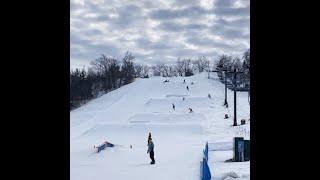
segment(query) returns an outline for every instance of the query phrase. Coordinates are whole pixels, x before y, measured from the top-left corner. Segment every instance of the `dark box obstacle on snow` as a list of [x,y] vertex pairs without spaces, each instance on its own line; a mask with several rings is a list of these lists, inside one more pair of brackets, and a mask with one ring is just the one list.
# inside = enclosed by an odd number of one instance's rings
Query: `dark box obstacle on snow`
[[239,162],[244,161],[244,138],[242,137],[235,137],[234,140],[234,161]]
[[242,137],[235,137],[234,140],[234,161],[238,162],[249,161],[250,159],[250,140],[244,140],[244,138]]
[[203,159],[200,163],[200,180],[210,180],[211,178],[211,174],[210,169],[208,165],[208,141],[205,146],[205,149],[203,151],[203,155],[204,155]]
[[244,161],[249,161],[250,159],[250,140],[244,140]]

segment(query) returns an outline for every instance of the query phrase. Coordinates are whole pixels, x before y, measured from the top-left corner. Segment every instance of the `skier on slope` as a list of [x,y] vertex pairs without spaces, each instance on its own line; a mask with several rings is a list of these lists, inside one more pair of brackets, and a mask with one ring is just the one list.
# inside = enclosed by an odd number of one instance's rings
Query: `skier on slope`
[[186,83],[185,78],[183,82],[185,84]]
[[187,87],[187,91],[189,91],[189,87],[187,85],[186,89]]
[[147,153],[149,153],[150,157],[150,159],[153,160],[149,163],[151,164],[155,164],[154,153],[154,146],[151,136],[150,137],[148,140],[148,148]]
[[209,92],[208,97],[209,98],[211,99],[211,96]]
[[172,107],[175,112],[175,107],[174,103],[172,103]]

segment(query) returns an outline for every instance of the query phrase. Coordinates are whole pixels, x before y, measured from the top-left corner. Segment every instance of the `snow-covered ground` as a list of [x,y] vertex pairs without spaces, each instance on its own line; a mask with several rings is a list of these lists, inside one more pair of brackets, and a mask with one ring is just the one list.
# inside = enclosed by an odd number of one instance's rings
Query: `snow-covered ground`
[[[232,145],[233,137],[240,136],[250,139],[250,123],[244,126],[233,127],[233,92],[228,90],[229,110],[222,106],[224,99],[224,85],[218,81],[216,74],[212,74],[209,80],[205,72],[191,77],[177,77],[169,78],[170,82],[162,83],[167,78],[159,77],[152,77],[148,79],[138,79],[134,82],[100,97],[77,109],[70,112],[70,166],[71,180],[92,180],[113,179],[122,180],[135,179],[139,180],[148,179],[183,179],[198,180],[200,173],[200,162],[203,156],[202,151],[207,140],[209,144],[209,166],[212,173],[212,179],[221,179],[225,173],[234,172],[244,179],[249,179],[250,171],[250,162],[232,163],[226,163],[225,160],[232,158]],[[250,109],[246,92],[237,92],[238,124],[242,118],[247,120],[250,116]],[[151,132],[155,147],[155,165],[149,165],[150,160],[147,151],[147,135]],[[95,153],[94,145],[99,145],[105,141],[115,143],[115,147]],[[228,113],[232,117],[224,120],[224,113]],[[188,107],[193,109],[194,113],[189,113]],[[172,110],[172,103],[175,104],[176,110]],[[208,92],[213,98],[208,98]],[[185,89],[189,85],[189,92]],[[183,79],[187,81],[183,85]]]

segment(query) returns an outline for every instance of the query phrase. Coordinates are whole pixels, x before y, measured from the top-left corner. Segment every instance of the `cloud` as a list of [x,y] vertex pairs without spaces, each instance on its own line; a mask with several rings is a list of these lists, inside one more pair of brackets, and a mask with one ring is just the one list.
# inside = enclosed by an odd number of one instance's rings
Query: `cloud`
[[212,59],[223,53],[228,54],[240,54],[249,48],[250,36],[250,2],[246,0],[155,0],[151,1],[147,0],[134,1],[118,0],[71,0],[70,5],[70,60],[71,68],[89,66],[90,62],[95,59],[101,54],[121,58],[126,51],[130,51],[136,57],[135,61],[139,63],[152,64],[163,62],[174,63],[178,57],[194,57],[202,55],[207,56]]
[[178,9],[161,9],[154,11],[150,13],[150,17],[154,19],[163,20],[168,20],[178,18],[195,18],[203,16],[210,13],[210,11],[203,8],[199,6],[192,6],[190,7]]
[[158,28],[160,28],[162,30],[170,32],[180,32],[187,31],[200,30],[208,28],[208,25],[204,24],[186,24],[176,23],[172,21],[167,21],[169,22],[164,22],[159,25]]

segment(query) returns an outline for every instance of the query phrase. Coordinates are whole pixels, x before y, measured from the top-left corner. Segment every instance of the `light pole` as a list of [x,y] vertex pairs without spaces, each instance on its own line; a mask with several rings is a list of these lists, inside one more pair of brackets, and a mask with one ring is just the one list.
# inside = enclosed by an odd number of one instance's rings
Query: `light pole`
[[[225,91],[225,95],[224,106],[227,106],[228,105],[227,98],[227,76],[226,78],[227,74],[227,70],[222,70],[224,73],[224,77]],[[213,70],[211,71],[209,72],[220,72],[222,71]]]
[[236,94],[237,80],[236,81],[237,72],[235,68],[234,70],[234,88],[233,86],[234,90],[234,121],[233,126],[237,126],[237,120],[236,105]]
[[237,104],[237,100],[236,102],[237,96],[236,92],[237,90],[237,74],[240,73],[244,73],[236,70],[238,69],[234,69],[234,73],[233,71],[234,75],[233,86],[234,90],[233,88],[234,94],[234,121],[233,126],[237,126],[237,110],[236,112],[237,106],[236,108]]
[[227,73],[226,70],[222,70],[224,71],[224,75],[225,87],[225,98],[224,105],[227,106],[228,105],[227,98],[227,76],[226,78]]

